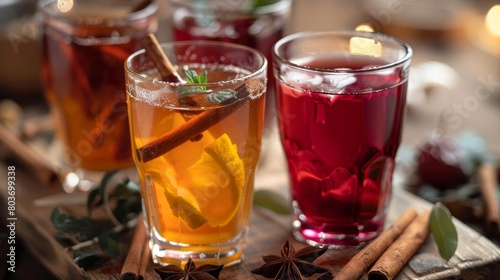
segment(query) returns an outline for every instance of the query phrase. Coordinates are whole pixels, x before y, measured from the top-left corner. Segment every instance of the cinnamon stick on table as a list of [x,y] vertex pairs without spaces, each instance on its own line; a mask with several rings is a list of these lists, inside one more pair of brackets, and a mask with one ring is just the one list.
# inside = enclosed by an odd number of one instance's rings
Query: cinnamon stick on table
[[417,212],[413,209],[409,208],[388,228],[378,237],[359,252],[343,267],[335,277],[336,280],[351,279],[359,279],[377,260],[384,252],[401,234],[407,227],[417,216]]
[[35,177],[39,181],[44,185],[50,188],[60,186],[60,181],[55,169],[51,164],[33,149],[18,138],[15,134],[2,124],[0,124],[0,142],[9,149],[10,153],[26,167]]
[[498,180],[495,169],[492,165],[484,164],[478,167],[478,171],[480,188],[483,199],[484,208],[486,223],[486,229],[488,233],[493,234],[499,232],[500,218],[500,214],[499,203],[497,197],[497,188]]
[[[144,215],[140,214],[137,219],[137,224],[132,241],[131,245],[128,252],[121,271],[120,280],[137,280],[139,273],[139,267],[141,266],[144,248],[144,246],[147,246],[147,239],[146,232],[144,224],[143,216]],[[148,257],[148,261],[149,261],[149,254]]]
[[[248,95],[248,90],[246,84],[236,89],[238,100],[232,104],[218,108],[208,109],[188,120],[181,125],[163,135],[157,139],[137,149],[137,156],[140,161],[147,162],[156,158],[166,153],[176,147],[194,138],[230,115],[238,109],[245,103],[246,99],[239,97]],[[142,42],[148,56],[155,64],[164,80],[177,82],[182,80],[162,50],[154,35],[150,33],[150,36],[144,38]]]
[[397,274],[406,264],[417,251],[427,238],[429,234],[429,220],[431,209],[416,217],[401,235],[384,253],[373,266],[368,273],[368,279],[372,280],[393,279]]

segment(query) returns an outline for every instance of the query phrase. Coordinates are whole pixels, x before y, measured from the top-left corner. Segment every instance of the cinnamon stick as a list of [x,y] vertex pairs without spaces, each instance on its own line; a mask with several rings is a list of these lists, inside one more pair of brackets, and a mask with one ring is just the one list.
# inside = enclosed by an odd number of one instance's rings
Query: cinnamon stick
[[142,280],[147,278],[146,277],[147,269],[150,263],[151,256],[151,252],[149,246],[148,241],[147,239],[143,248],[141,259],[138,272],[138,280]]
[[486,227],[487,232],[493,234],[497,233],[499,231],[500,219],[500,214],[499,203],[497,197],[497,188],[498,180],[494,166],[488,164],[484,164],[480,166],[479,165],[478,170],[480,189],[483,199]]
[[7,147],[13,156],[23,164],[35,177],[39,181],[44,185],[50,188],[53,187],[60,186],[60,182],[59,177],[54,168],[39,154],[25,143],[20,140],[15,134],[2,124],[0,124],[0,143]]
[[378,237],[359,252],[341,269],[335,277],[336,280],[351,279],[359,279],[377,260],[384,252],[402,233],[417,216],[417,212],[413,209],[409,208],[387,229]]
[[230,115],[243,105],[245,103],[245,99],[238,99],[236,102],[230,105],[215,109],[208,109],[177,127],[169,131],[157,139],[137,149],[137,155],[138,159],[144,162],[147,162],[160,156],[195,137]]
[[406,264],[417,251],[429,235],[429,220],[431,209],[416,217],[412,222],[396,241],[387,249],[370,270],[368,274],[368,279],[370,280],[393,279],[396,275]]
[[128,252],[121,271],[120,280],[138,280],[139,269],[141,258],[146,241],[147,237],[142,214],[140,214],[137,219],[137,224],[132,241],[131,245]]
[[163,80],[167,82],[178,83],[182,82],[182,79],[168,58],[163,51],[155,35],[152,33],[142,39],[141,40],[141,44],[144,48],[148,56],[153,62],[158,70]]

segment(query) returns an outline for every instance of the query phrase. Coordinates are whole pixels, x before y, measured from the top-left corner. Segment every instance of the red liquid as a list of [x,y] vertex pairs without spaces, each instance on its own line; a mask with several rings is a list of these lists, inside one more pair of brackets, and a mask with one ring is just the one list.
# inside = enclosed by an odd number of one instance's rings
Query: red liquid
[[[282,83],[278,87],[277,99],[282,140],[287,157],[291,180],[295,219],[301,223],[294,223],[296,237],[319,243],[342,246],[356,246],[375,237],[383,228],[385,213],[390,198],[394,158],[400,143],[402,124],[406,95],[406,80],[402,80],[401,75],[396,69],[390,73],[358,76],[355,82],[345,87],[342,94],[328,94],[311,91],[298,90]],[[347,58],[331,57],[305,60],[298,64],[322,69],[345,68],[358,69],[371,65],[381,65],[381,61],[361,59],[352,56]],[[369,90],[374,87],[384,88],[375,92]],[[320,86],[326,86],[324,81]]]

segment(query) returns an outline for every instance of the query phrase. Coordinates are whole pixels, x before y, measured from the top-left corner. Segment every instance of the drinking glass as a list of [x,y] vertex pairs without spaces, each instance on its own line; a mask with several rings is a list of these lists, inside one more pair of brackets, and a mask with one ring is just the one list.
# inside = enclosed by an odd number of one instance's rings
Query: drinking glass
[[[172,34],[175,41],[194,40],[205,40],[229,42],[240,44],[256,49],[263,53],[271,64],[272,60],[272,46],[287,33],[292,7],[292,0],[281,0],[265,1],[243,0],[170,0],[171,10],[171,19],[173,30]],[[274,118],[274,98],[272,94],[267,96],[266,103],[265,129],[269,128]],[[268,92],[274,88],[274,79],[271,71],[273,67],[268,67]]]
[[373,239],[382,231],[392,190],[392,177],[395,164],[394,158],[400,144],[405,106],[409,68],[412,52],[411,47],[398,39],[381,34],[365,32],[306,32],[289,35],[279,41],[274,48],[274,73],[277,81],[276,94],[279,127],[282,145],[287,159],[291,188],[293,218],[292,231],[296,239],[312,245],[325,245],[335,248],[356,247]]
[[221,42],[196,41],[167,43],[162,45],[163,51],[185,80],[194,73],[199,77],[206,75],[207,81],[200,84],[163,82],[150,58],[143,50],[135,53],[125,62],[128,110],[134,159],[139,175],[154,263],[184,265],[190,257],[197,264],[205,263],[230,265],[239,262],[242,256],[252,203],[254,174],[260,154],[265,98],[267,60],[260,52],[244,46]]
[[133,1],[111,0],[60,1],[52,0],[41,0],[38,5],[41,16],[42,74],[45,94],[56,128],[56,133],[62,145],[63,169],[78,174],[83,179],[99,180],[101,172],[133,166],[133,160],[131,155],[124,80],[123,63],[129,55],[141,48],[140,39],[157,29],[157,5],[155,1],[137,0]]

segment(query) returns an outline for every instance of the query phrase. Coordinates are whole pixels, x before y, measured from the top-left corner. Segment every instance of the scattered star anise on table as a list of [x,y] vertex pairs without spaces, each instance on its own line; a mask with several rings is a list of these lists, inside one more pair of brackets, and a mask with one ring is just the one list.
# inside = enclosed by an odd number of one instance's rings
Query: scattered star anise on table
[[260,275],[266,278],[271,278],[277,280],[299,280],[306,279],[316,274],[321,273],[317,280],[329,280],[333,279],[333,275],[329,269],[317,265],[313,263],[317,258],[327,251],[327,247],[320,248],[309,246],[296,251],[288,240],[282,245],[281,252],[281,256],[275,255],[267,255],[263,256],[264,264],[260,267],[251,271],[254,274]]
[[154,269],[157,274],[159,275],[162,280],[215,280],[219,278],[219,275],[224,265],[214,265],[206,264],[201,266],[197,268],[191,258],[187,263],[183,269],[178,266],[174,265],[170,265],[163,267]]

